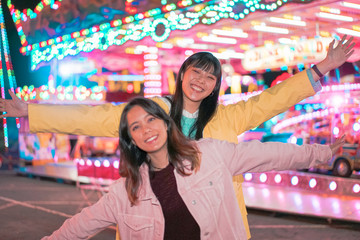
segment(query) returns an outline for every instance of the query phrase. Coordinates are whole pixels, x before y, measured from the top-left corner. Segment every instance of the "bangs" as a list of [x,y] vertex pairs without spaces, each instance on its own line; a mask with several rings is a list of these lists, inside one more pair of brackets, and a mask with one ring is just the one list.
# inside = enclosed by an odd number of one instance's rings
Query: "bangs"
[[214,59],[212,59],[207,57],[203,57],[198,59],[191,63],[189,67],[191,66],[197,68],[198,68],[215,76],[217,77],[222,73],[219,71],[219,67],[215,66],[218,64],[212,60]]

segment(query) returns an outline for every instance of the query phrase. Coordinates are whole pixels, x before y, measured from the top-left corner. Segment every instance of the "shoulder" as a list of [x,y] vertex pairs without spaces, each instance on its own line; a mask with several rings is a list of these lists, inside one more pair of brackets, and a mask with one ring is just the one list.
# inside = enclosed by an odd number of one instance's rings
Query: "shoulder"
[[126,179],[121,177],[120,178],[114,181],[109,187],[109,191],[112,192],[120,193],[121,192],[126,191],[125,186],[125,181]]
[[152,97],[154,98],[150,98],[155,102],[162,108],[167,112],[169,112],[171,107],[171,103],[169,99],[166,97]]

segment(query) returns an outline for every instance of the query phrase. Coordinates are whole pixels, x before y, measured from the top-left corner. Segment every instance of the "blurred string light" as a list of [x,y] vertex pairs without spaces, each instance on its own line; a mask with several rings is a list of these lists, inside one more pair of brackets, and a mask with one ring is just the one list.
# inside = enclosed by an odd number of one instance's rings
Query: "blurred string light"
[[[220,95],[220,100],[224,105],[235,103],[239,101],[247,101],[249,98],[262,93],[262,91],[256,91],[252,92],[248,92],[239,94],[225,94],[221,96]],[[354,83],[348,84],[350,83],[344,83],[346,84],[331,85],[323,86],[323,89],[319,92],[321,93],[334,92],[349,91],[353,91],[360,90],[360,83]],[[323,104],[319,104],[321,105],[312,105],[313,109],[315,110],[320,109],[324,109],[325,105]],[[299,110],[302,108],[300,104],[297,110]]]
[[99,86],[95,86],[91,88],[87,88],[84,86],[66,86],[68,87],[60,86],[53,88],[50,83],[49,85],[44,85],[35,89],[33,85],[29,86],[25,86],[16,88],[16,95],[21,98],[25,101],[40,100],[49,101],[47,100],[62,101],[104,101],[106,94],[106,88]]
[[[3,61],[5,61],[6,69],[6,74],[7,76],[10,89],[14,92],[14,90],[16,87],[16,81],[11,60],[7,34],[5,24],[2,6],[1,1],[0,2],[0,26],[1,30],[0,49],[0,78],[1,96],[4,100],[5,98],[5,82],[4,78],[5,76],[3,68]],[[7,118],[3,117],[3,126],[4,138],[5,148],[7,151],[7,149],[9,145],[8,140],[8,135]],[[20,126],[19,120],[20,119],[16,118],[16,123],[18,129]],[[5,111],[4,114],[6,113]]]
[[[187,0],[181,0],[176,3],[168,3],[168,1],[161,1],[162,7],[155,8],[141,13],[136,13],[137,10],[133,6],[134,1],[127,0],[125,10],[132,15],[117,19],[77,31],[73,33],[55,37],[38,43],[28,44],[21,22],[25,22],[32,18],[36,18],[38,14],[43,10],[44,6],[49,6],[54,9],[59,8],[61,1],[56,1],[42,0],[33,12],[28,8],[21,12],[13,7],[15,6],[8,0],[7,4],[19,35],[23,47],[19,50],[24,54],[29,54],[31,51],[32,70],[41,62],[48,61],[54,58],[62,59],[70,55],[74,56],[82,52],[90,52],[96,49],[105,50],[110,46],[115,45],[122,45],[128,41],[141,41],[144,37],[149,36],[156,42],[162,42],[166,40],[172,31],[181,30],[187,30],[198,24],[210,25],[215,23],[222,19],[228,19],[241,20],[251,13],[259,11],[267,11],[271,12],[276,10],[282,6],[293,1],[291,0],[280,0],[273,2],[260,1],[256,0],[242,1],[238,0],[226,1],[213,1],[205,2],[197,0],[193,1]],[[302,3],[312,2],[314,0],[303,0]],[[192,5],[194,8],[187,8]],[[159,28],[162,31],[155,31]],[[182,12],[184,8],[187,12]]]

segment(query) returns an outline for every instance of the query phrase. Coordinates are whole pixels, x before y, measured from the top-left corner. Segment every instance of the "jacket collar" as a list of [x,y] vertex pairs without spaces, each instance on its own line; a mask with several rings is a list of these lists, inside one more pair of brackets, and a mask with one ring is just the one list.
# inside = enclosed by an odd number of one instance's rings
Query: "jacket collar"
[[143,163],[140,167],[139,169],[142,180],[142,181],[139,192],[138,200],[141,201],[148,200],[156,197],[153,192],[151,188],[149,177],[149,169],[147,164],[145,163]]

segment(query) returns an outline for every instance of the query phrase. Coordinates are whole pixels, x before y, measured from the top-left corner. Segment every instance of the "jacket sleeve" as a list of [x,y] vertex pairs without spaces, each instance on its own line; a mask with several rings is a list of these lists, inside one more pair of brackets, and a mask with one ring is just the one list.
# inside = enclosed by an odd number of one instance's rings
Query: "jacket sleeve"
[[[108,137],[119,137],[118,129],[122,112],[126,104],[116,105],[118,106],[109,103],[95,106],[77,104],[67,105],[43,104],[29,104],[28,108],[29,114],[29,122],[30,132],[34,133],[43,132],[49,132],[69,134]],[[160,98],[156,97],[152,99],[156,102],[168,112],[168,107],[164,101]]]
[[66,220],[63,224],[59,229],[55,231],[49,236],[42,238],[42,240],[63,240],[84,239],[88,239],[88,237],[96,233],[113,224],[116,224],[116,218],[113,214],[117,212],[115,209],[116,206],[114,194],[108,193],[101,198],[98,202],[91,206],[83,209],[81,212]]
[[[289,170],[309,168],[325,162],[331,159],[332,155],[330,147],[326,145],[314,144],[311,145],[307,144],[301,146],[291,143],[269,142],[263,143],[257,140],[246,142],[242,142],[237,144],[211,139],[209,144],[206,145],[205,152],[210,152],[209,154],[222,160],[233,175],[241,174],[247,172],[262,172],[274,170],[278,171],[285,170]],[[204,154],[204,149],[201,150]]]
[[[221,126],[225,126],[232,129],[238,135],[239,135],[246,131],[258,126],[273,117],[287,110],[302,100],[315,94],[315,91],[307,73],[307,71],[303,71],[298,73],[284,81],[272,87],[267,89],[260,94],[252,97],[245,101],[239,101],[238,103],[226,105],[219,105],[217,112],[214,118],[210,123],[211,128],[209,132],[216,133],[217,127],[221,135]],[[219,138],[223,140],[227,138]]]

